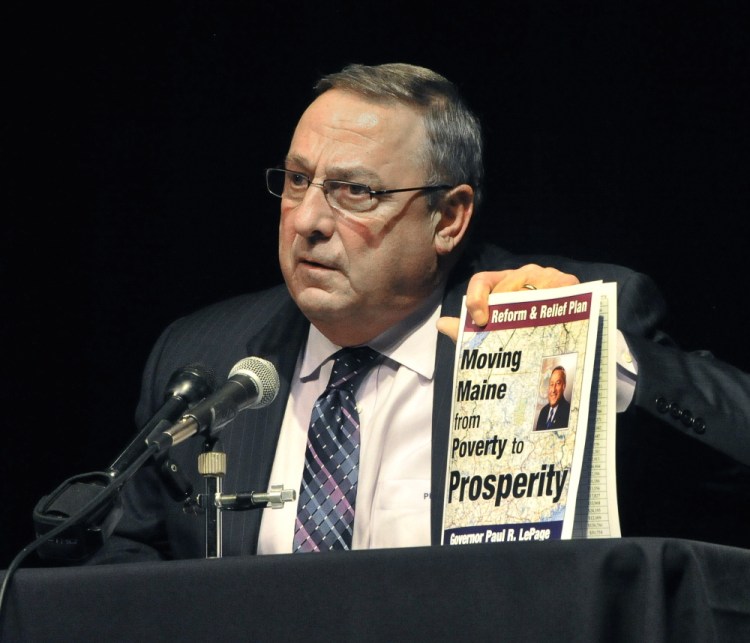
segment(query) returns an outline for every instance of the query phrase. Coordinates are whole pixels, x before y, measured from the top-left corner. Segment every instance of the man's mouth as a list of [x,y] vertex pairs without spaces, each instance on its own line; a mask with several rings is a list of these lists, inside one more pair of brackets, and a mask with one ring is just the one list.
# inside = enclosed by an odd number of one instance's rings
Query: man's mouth
[[318,268],[331,270],[335,270],[335,266],[333,264],[317,260],[307,257],[300,257],[297,262],[301,265],[312,268]]

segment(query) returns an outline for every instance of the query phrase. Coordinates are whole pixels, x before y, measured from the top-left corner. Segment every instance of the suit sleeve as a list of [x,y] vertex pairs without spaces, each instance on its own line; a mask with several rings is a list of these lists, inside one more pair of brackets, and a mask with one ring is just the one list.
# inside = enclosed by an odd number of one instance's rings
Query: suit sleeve
[[638,364],[638,376],[633,404],[641,410],[666,424],[670,429],[702,443],[745,465],[750,465],[750,374],[717,359],[708,351],[683,351],[671,339],[656,327],[664,318],[664,303],[652,281],[642,274],[633,273],[621,283],[618,298],[618,324]]

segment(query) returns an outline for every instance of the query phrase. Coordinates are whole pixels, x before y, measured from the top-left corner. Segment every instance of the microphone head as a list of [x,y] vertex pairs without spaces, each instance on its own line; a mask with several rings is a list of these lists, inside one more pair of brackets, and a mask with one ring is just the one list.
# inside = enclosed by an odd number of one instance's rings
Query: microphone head
[[199,363],[193,363],[177,369],[170,377],[165,392],[165,400],[173,397],[180,398],[191,405],[201,400],[214,391],[215,385],[215,379],[213,370]]
[[257,400],[246,408],[259,408],[264,407],[271,403],[277,396],[280,386],[278,374],[276,369],[272,363],[264,359],[256,357],[248,357],[237,362],[230,372],[228,378],[238,374],[241,374],[252,378],[257,387],[259,393]]

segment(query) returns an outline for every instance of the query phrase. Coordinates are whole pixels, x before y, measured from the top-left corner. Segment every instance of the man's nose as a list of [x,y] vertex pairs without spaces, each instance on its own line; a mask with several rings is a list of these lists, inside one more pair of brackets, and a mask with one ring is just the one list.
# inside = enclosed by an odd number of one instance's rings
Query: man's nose
[[308,188],[301,202],[293,210],[295,229],[300,236],[308,237],[318,233],[326,237],[332,236],[335,226],[335,213],[327,201],[323,185],[311,183]]

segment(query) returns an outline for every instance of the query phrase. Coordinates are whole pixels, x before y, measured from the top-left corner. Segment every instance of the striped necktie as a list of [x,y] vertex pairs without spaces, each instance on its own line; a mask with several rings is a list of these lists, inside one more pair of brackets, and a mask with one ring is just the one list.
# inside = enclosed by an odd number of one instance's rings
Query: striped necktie
[[334,355],[335,360],[328,386],[317,400],[313,409],[309,428],[304,470],[299,497],[293,549],[295,553],[303,552],[351,549],[359,464],[359,419],[354,392],[364,377],[381,355],[369,347],[343,348]]

